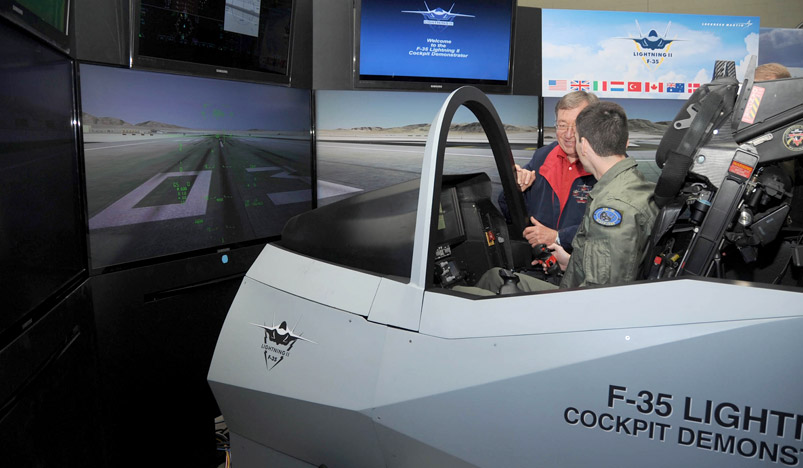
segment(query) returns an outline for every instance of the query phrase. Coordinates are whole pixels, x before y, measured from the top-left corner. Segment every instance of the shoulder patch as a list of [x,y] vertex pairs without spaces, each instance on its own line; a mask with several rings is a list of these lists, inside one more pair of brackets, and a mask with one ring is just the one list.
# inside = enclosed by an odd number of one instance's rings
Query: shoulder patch
[[622,216],[620,212],[612,208],[606,207],[602,207],[595,210],[593,214],[593,218],[595,222],[601,225],[606,226],[614,226],[619,225],[622,221]]

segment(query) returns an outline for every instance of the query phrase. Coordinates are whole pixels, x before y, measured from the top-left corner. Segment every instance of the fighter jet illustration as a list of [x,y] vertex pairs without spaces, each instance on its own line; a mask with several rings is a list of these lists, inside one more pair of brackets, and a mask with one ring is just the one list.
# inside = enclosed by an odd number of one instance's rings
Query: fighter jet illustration
[[665,33],[661,37],[654,29],[650,30],[649,34],[645,37],[642,32],[639,24],[637,20],[635,21],[639,34],[639,38],[620,38],[623,39],[628,39],[632,40],[641,46],[642,48],[652,50],[662,50],[671,43],[675,41],[683,41],[680,39],[667,39],[671,25],[671,20],[667,25]]
[[287,330],[287,324],[285,320],[278,326],[271,326],[261,325],[254,323],[250,323],[250,324],[264,329],[268,335],[269,339],[274,343],[281,345],[287,345],[299,339],[316,344],[317,343],[294,333],[295,326],[292,330]]
[[439,7],[431,10],[425,1],[426,11],[415,11],[403,10],[402,13],[414,13],[421,14],[427,19],[431,20],[448,21],[456,17],[474,17],[474,15],[462,14],[456,13],[452,13],[452,9],[454,8],[454,2],[448,12]]

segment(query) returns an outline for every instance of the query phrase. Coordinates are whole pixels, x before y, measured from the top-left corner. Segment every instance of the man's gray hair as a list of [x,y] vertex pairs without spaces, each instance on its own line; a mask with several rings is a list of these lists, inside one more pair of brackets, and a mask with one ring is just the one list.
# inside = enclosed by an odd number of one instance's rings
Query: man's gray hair
[[559,110],[569,110],[574,109],[584,104],[590,105],[599,102],[599,98],[594,93],[583,91],[572,91],[562,97],[557,103],[555,109],[556,117]]

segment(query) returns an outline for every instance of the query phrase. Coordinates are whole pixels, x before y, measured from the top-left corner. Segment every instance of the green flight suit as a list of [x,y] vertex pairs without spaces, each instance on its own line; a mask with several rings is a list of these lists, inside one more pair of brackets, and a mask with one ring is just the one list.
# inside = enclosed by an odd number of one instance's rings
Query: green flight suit
[[[587,207],[572,244],[573,250],[570,260],[559,287],[563,289],[627,283],[637,279],[645,248],[659,209],[653,200],[654,183],[646,181],[632,158],[625,158],[609,169],[588,194]],[[494,295],[503,282],[499,274],[499,268],[494,268],[484,273],[475,287],[457,286],[455,290],[478,295]],[[519,288],[526,292],[546,291],[559,288],[553,284],[522,274],[516,274],[519,278]]]
[[659,209],[653,200],[654,183],[646,181],[632,158],[626,158],[615,165],[606,172],[588,194],[589,198],[585,214],[572,244],[573,250],[570,261],[560,285],[561,289],[626,283],[637,279],[645,248]]

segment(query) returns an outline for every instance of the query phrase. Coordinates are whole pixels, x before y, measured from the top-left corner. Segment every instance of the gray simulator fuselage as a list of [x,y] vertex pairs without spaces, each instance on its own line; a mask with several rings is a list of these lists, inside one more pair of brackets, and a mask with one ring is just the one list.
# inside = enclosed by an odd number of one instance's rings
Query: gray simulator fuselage
[[[245,277],[220,334],[208,378],[232,435],[232,458],[236,466],[419,467],[677,467],[803,466],[803,297],[798,291],[754,284],[701,278],[666,280],[592,289],[478,298],[431,286],[431,229],[441,180],[443,140],[455,107],[468,100],[473,106],[492,107],[483,94],[463,88],[451,94],[434,121],[425,151],[416,217],[410,279],[377,274],[304,255],[278,245],[268,245]],[[270,332],[286,321],[281,338]],[[513,175],[507,166],[503,183]]]

